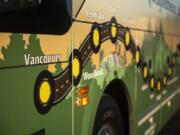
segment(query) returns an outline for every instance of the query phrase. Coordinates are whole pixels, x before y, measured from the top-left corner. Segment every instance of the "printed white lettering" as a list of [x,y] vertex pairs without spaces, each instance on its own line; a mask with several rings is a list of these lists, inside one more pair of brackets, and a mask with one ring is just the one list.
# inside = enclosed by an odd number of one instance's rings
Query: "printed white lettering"
[[92,73],[84,72],[83,75],[84,80],[89,80],[95,78],[99,76],[103,76],[103,69],[102,68],[99,70],[94,70]]
[[24,55],[25,60],[25,64],[28,65],[29,65],[30,55],[30,54],[25,55],[27,54]]
[[54,55],[40,56],[32,56],[29,54],[24,54],[25,64],[28,65],[42,64],[46,64],[51,63],[60,62],[60,55]]

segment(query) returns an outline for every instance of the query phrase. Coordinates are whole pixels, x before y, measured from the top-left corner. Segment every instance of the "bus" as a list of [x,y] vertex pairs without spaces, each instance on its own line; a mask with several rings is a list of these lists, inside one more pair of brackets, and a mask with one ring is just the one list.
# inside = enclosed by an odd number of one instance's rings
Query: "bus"
[[167,122],[180,107],[180,2],[176,0],[74,0],[0,0],[0,135],[152,135],[157,134]]

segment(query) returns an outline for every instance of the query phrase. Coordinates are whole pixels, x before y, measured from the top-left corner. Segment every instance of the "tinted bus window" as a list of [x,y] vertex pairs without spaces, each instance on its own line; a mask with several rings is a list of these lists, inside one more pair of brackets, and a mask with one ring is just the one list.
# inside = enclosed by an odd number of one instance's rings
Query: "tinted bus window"
[[49,34],[57,34],[61,35],[66,33],[69,29],[71,25],[72,21],[71,17],[72,11],[72,1],[70,0],[0,0],[0,32],[9,32],[24,33],[28,33]]

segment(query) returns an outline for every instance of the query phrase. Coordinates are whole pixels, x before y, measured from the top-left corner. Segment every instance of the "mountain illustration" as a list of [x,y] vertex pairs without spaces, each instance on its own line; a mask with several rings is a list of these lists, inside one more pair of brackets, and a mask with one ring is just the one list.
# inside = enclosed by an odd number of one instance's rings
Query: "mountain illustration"
[[[143,54],[143,58],[147,63],[150,59],[152,61],[153,69],[155,72],[159,72],[161,70],[160,68],[166,65],[167,65],[167,58],[170,54],[171,53],[169,47],[168,49],[168,45],[165,40],[163,29],[163,24],[160,22],[159,26],[156,31],[158,32],[156,33],[145,33],[143,45],[142,56]],[[149,19],[148,28],[150,30],[152,30],[151,23],[151,22]]]

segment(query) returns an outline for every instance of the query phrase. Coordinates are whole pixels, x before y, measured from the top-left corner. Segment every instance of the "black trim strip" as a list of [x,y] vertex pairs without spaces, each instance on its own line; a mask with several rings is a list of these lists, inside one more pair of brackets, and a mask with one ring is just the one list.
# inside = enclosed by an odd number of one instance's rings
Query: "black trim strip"
[[79,9],[75,16],[76,19],[79,14],[86,0],[84,0]]
[[36,132],[31,134],[32,135],[45,135],[45,129],[40,129],[40,130]]
[[60,63],[68,63],[71,61],[59,61],[61,62],[57,62],[45,63],[41,64],[27,65],[22,65],[8,66],[0,67],[0,70],[15,69],[16,68],[26,68],[38,66],[45,65],[53,64]]
[[[165,35],[171,36],[180,37],[180,35],[179,34],[169,33],[156,31],[145,29],[136,28],[132,27],[126,27],[120,26],[123,28],[124,28],[134,31],[138,31],[150,33],[155,33]],[[93,22],[88,21],[78,20],[73,18],[72,20],[76,22],[82,23],[93,24],[95,23]],[[109,26],[106,25],[108,28],[110,25]],[[102,23],[101,25],[103,25]]]

